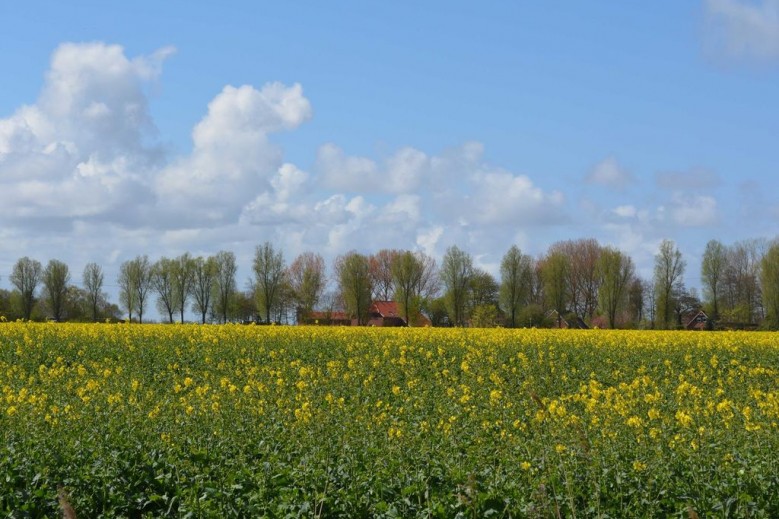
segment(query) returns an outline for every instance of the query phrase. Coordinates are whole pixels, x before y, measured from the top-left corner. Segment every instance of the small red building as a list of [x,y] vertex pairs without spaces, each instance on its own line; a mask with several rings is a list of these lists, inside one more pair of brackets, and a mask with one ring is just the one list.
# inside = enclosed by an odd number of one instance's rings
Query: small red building
[[392,301],[374,301],[369,309],[367,326],[392,327],[402,327],[407,325],[406,321],[400,316],[396,302]]
[[[396,301],[374,301],[369,308],[368,315],[367,326],[381,327],[404,327],[408,325],[400,313]],[[329,312],[313,311],[307,317],[298,317],[298,324],[307,325],[358,326],[358,321],[350,316],[346,312],[336,311]],[[413,321],[413,326],[418,327],[431,326],[431,321],[421,314]]]
[[696,313],[686,316],[684,328],[687,330],[704,330],[711,329],[711,325],[709,322],[709,317],[702,309]]

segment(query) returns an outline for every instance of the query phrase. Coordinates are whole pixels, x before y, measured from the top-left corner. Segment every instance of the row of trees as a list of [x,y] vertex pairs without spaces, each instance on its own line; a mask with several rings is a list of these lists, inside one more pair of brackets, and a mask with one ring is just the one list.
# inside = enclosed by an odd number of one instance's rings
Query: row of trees
[[[439,265],[432,257],[420,252],[385,249],[371,255],[350,252],[336,258],[329,278],[323,256],[312,252],[301,253],[288,266],[281,251],[268,242],[257,247],[252,266],[253,275],[245,291],[237,290],[235,254],[224,250],[210,257],[193,257],[188,253],[151,262],[145,255],[121,263],[117,280],[121,308],[129,319],[142,322],[153,298],[159,313],[171,323],[176,318],[183,322],[188,308],[197,314],[199,322],[224,322],[249,319],[264,322],[293,322],[305,319],[315,311],[344,311],[360,324],[366,323],[372,301],[396,301],[401,317],[411,325],[427,320],[438,326],[553,326],[576,321],[599,327],[677,328],[690,312],[705,308],[713,322],[750,327],[761,324],[779,328],[779,244],[753,240],[727,246],[713,239],[706,247],[701,266],[704,302],[683,283],[686,263],[673,241],[663,241],[656,253],[653,277],[648,280],[637,275],[632,259],[621,251],[589,239],[555,242],[542,257],[533,258],[513,245],[502,258],[499,279],[473,265],[473,256],[455,246],[448,248]],[[44,315],[55,320],[119,318],[119,308],[107,302],[102,267],[92,262],[83,269],[81,289],[71,285],[68,265],[53,259],[44,268],[38,261],[25,257],[17,261],[9,278],[16,290],[0,292],[0,315],[30,319]]]
[[[39,261],[24,256],[16,262],[9,278],[15,289],[11,291],[0,289],[0,316],[10,319],[41,320],[47,317],[58,321],[67,318],[75,320],[95,320],[99,318],[118,319],[121,315],[120,308],[109,302],[106,295],[103,291],[104,275],[101,267],[95,263],[90,263],[85,266],[83,273],[83,289],[71,284],[71,275],[68,265],[56,259],[50,260],[45,268]],[[38,293],[39,285],[43,289]]]

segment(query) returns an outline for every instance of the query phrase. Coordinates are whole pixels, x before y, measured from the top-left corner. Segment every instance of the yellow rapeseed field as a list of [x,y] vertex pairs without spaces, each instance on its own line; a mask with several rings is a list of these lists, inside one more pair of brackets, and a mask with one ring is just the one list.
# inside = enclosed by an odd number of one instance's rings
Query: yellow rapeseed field
[[63,487],[79,516],[340,516],[648,517],[695,514],[726,517],[779,516],[779,335],[767,333],[422,329],[160,325],[92,325],[0,323],[0,510],[10,516],[55,516],[58,487]]

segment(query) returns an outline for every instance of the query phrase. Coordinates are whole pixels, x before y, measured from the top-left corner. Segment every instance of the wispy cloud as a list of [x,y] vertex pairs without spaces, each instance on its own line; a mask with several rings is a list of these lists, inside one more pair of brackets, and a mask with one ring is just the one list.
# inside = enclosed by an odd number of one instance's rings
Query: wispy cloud
[[764,61],[779,61],[779,0],[746,1],[742,0],[707,0],[705,4],[707,29],[707,42],[714,51],[732,59],[742,59]]

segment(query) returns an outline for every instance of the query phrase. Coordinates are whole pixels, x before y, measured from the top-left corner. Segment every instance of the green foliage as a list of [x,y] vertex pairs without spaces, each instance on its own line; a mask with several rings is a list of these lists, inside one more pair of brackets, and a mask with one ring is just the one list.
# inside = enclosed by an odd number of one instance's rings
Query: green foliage
[[518,325],[518,314],[522,308],[529,301],[532,273],[532,260],[528,255],[522,254],[518,247],[512,246],[503,257],[500,270],[501,274],[501,279],[499,291],[500,305],[507,317],[507,323],[510,328]]
[[451,246],[447,250],[442,260],[441,273],[441,278],[444,289],[444,300],[451,325],[464,326],[467,320],[467,306],[469,301],[471,280],[474,274],[474,270],[471,257],[467,252],[463,251],[456,246]]
[[364,255],[354,252],[350,252],[336,261],[336,275],[338,280],[341,297],[348,313],[361,325],[367,322],[368,311],[371,303],[372,281],[369,259]]
[[767,313],[765,323],[767,328],[775,330],[779,329],[779,244],[773,244],[763,257],[761,263],[760,275],[761,281],[763,303]]
[[498,308],[493,304],[483,304],[475,307],[472,311],[470,325],[475,328],[493,328],[499,325],[499,315]]

